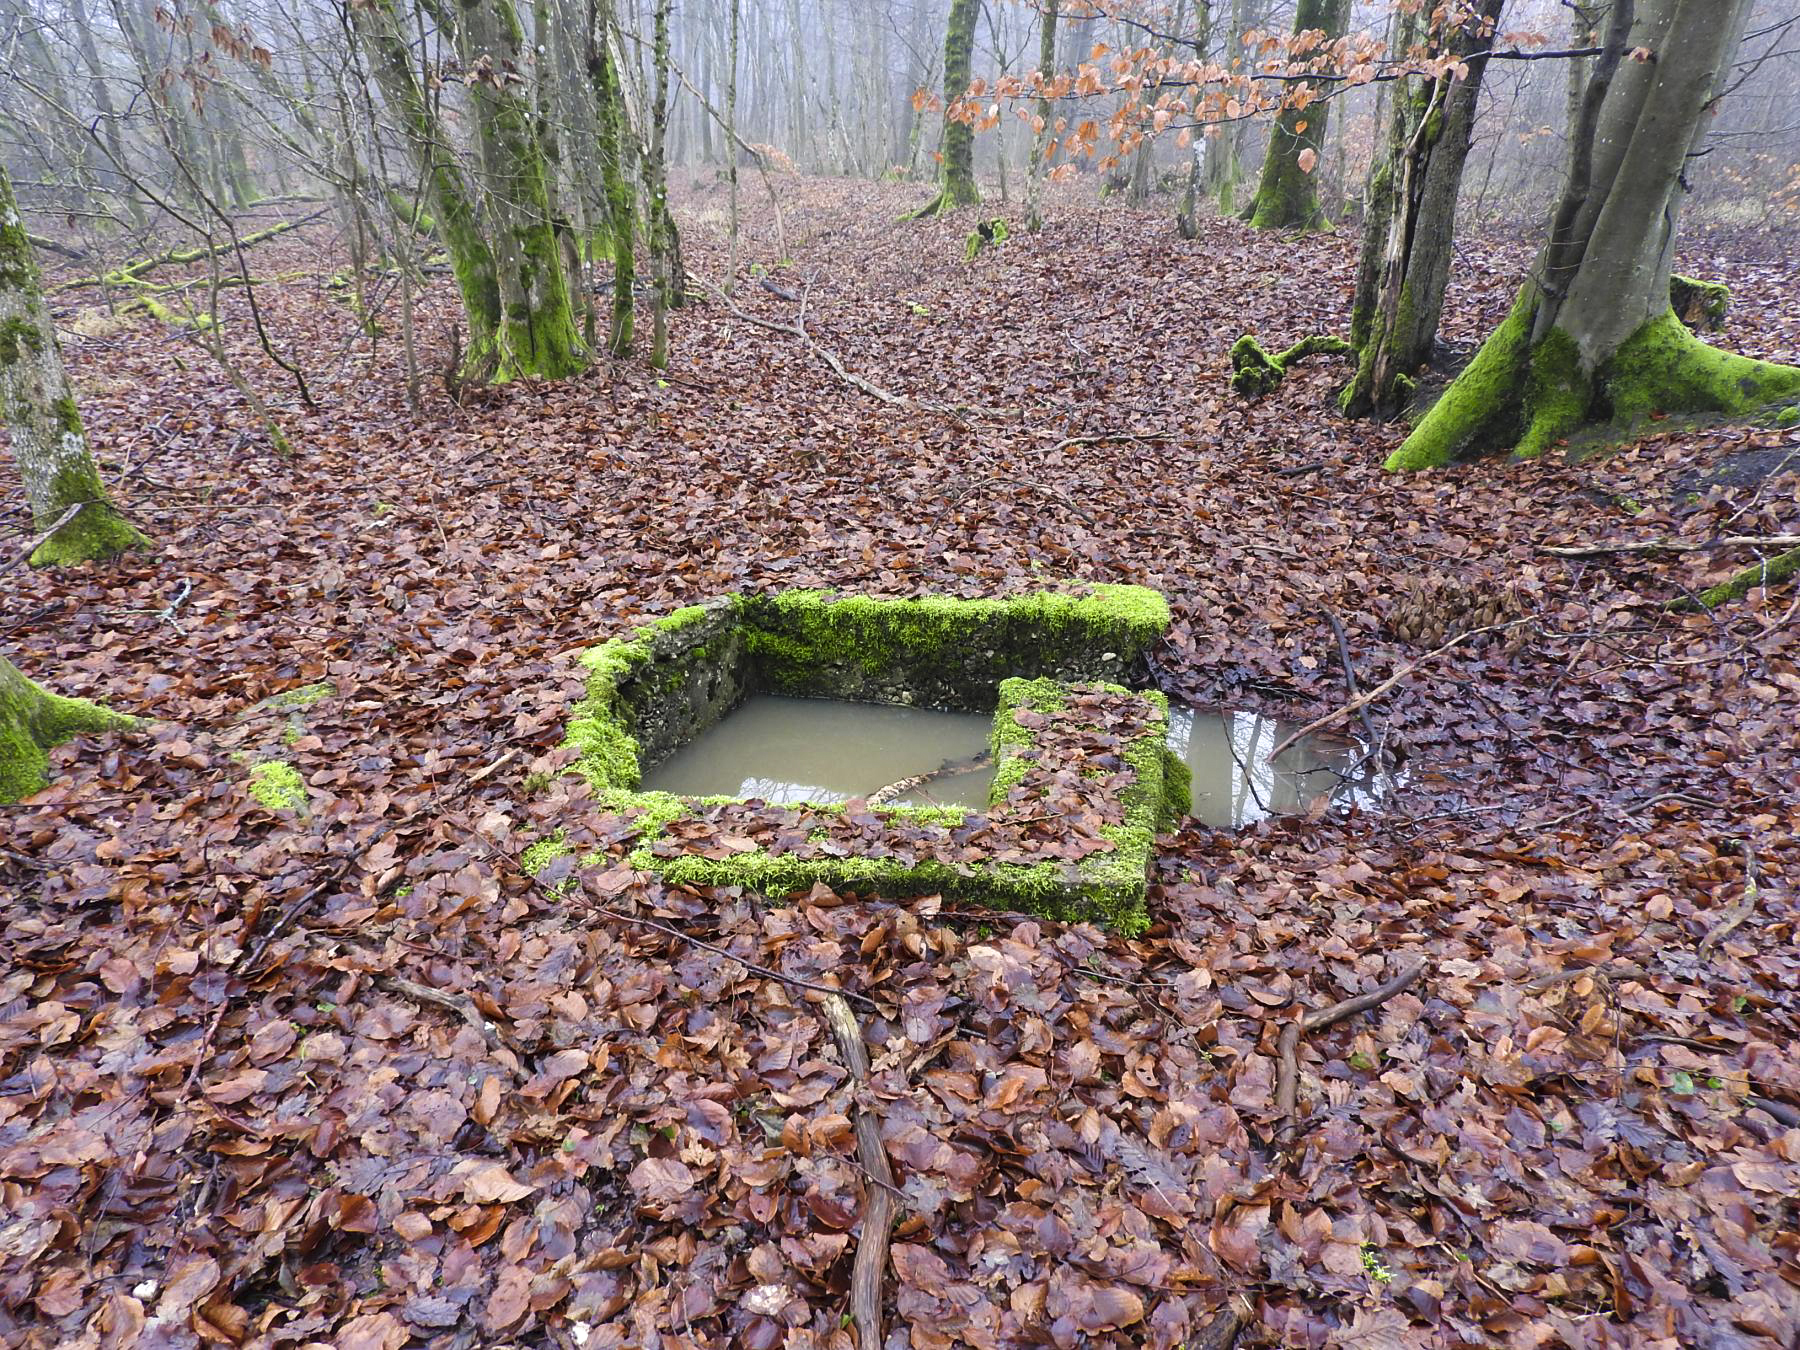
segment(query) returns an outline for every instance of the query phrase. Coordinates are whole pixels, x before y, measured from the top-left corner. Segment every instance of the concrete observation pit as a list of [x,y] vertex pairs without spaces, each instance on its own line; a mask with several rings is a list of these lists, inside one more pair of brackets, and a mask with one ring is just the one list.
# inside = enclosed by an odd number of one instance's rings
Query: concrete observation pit
[[[1065,920],[1096,920],[1127,933],[1146,927],[1145,895],[1154,839],[1189,810],[1188,767],[1168,749],[1169,707],[1162,693],[1144,689],[1147,651],[1167,632],[1171,612],[1160,593],[1133,585],[1072,585],[1005,598],[884,600],[805,590],[730,596],[680,610],[583,654],[588,689],[568,728],[581,771],[604,806],[634,816],[640,831],[628,864],[678,884],[739,885],[777,895],[814,884],[890,896],[933,892]],[[916,716],[885,719],[897,750],[955,763],[925,764],[911,791],[878,792],[899,760],[884,760],[858,784],[855,750],[845,746],[847,779],[834,787],[815,785],[824,772],[806,772],[797,787],[774,775],[725,780],[732,792],[658,791],[645,774],[703,750],[705,738],[750,700],[757,716],[786,715],[767,696],[919,710]],[[980,730],[930,713],[983,715],[988,761],[941,753]],[[533,849],[542,867],[555,849]]]

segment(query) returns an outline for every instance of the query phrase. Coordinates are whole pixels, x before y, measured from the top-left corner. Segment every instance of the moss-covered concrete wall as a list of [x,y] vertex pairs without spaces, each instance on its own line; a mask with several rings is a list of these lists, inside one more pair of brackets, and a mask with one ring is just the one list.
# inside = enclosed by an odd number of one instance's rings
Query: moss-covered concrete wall
[[[1097,919],[1130,932],[1143,928],[1148,865],[1155,835],[1187,808],[1186,767],[1166,752],[1167,700],[1096,677],[1137,671],[1171,622],[1167,603],[1156,592],[1130,586],[1090,586],[994,600],[876,600],[804,591],[725,599],[685,609],[587,653],[588,693],[570,725],[570,744],[582,752],[578,766],[607,808],[633,816],[641,832],[629,863],[682,885],[740,885],[772,894],[824,884],[890,896],[936,891],[1061,919]],[[750,690],[959,709],[994,709],[995,782],[987,810],[791,804],[636,791],[644,768],[720,719]]]
[[1014,677],[1125,682],[1141,676],[1147,652],[1166,632],[1171,619],[1166,600],[1155,591],[1136,586],[1094,585],[1077,590],[1047,590],[1009,598],[969,600],[938,596],[901,600],[842,597],[819,591],[789,591],[743,601],[755,687],[766,692],[980,712],[994,710],[1000,681]]

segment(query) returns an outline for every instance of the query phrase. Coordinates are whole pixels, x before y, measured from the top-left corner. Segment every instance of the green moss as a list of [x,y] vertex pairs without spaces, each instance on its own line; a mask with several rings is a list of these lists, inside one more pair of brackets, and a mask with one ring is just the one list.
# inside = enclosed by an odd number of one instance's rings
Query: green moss
[[1700,340],[1669,310],[1640,327],[1599,373],[1615,424],[1629,426],[1654,413],[1715,412],[1738,417],[1800,395],[1800,368],[1778,365],[1719,350]]
[[1796,548],[1741,570],[1726,581],[1699,593],[1697,604],[1685,597],[1671,604],[1671,608],[1680,609],[1713,608],[1741,598],[1754,588],[1775,586],[1800,573],[1800,548]]
[[559,830],[551,835],[537,841],[525,849],[520,858],[521,865],[526,874],[534,876],[541,872],[552,862],[558,858],[568,856],[574,850],[567,844],[565,832]]
[[1008,227],[1004,218],[997,217],[979,222],[968,234],[965,247],[965,261],[972,261],[986,246],[1002,244],[1008,237]]
[[28,353],[35,354],[42,350],[42,333],[38,324],[21,317],[13,317],[0,323],[0,365],[12,364]]
[[1513,453],[1520,458],[1534,458],[1581,426],[1587,419],[1593,396],[1593,382],[1583,369],[1579,348],[1561,329],[1553,329],[1532,351],[1526,385],[1526,412],[1529,419]]
[[60,696],[39,687],[0,657],[0,803],[14,802],[45,787],[48,774],[48,750],[82,733],[131,728],[137,720],[82,699]]
[[581,752],[576,767],[597,792],[635,788],[641,780],[640,744],[630,731],[628,712],[620,700],[619,687],[652,659],[653,643],[659,634],[675,634],[710,617],[712,612],[707,606],[687,606],[638,628],[630,637],[605,643],[582,653],[581,662],[587,672],[587,696],[576,708],[565,743]]
[[1779,428],[1791,428],[1800,424],[1800,405],[1788,405],[1775,414],[1773,421],[1773,425]]
[[1529,285],[1521,289],[1508,316],[1485,341],[1475,357],[1384,463],[1388,471],[1414,471],[1447,465],[1471,448],[1485,448],[1497,425],[1506,428],[1501,434],[1507,444],[1517,426],[1523,385],[1528,371],[1527,359],[1535,300]]
[[[109,559],[133,550],[151,548],[150,541],[102,498],[89,498],[85,508],[42,543],[28,558],[29,565],[35,568],[59,566]],[[96,477],[93,492],[103,493]]]
[[249,789],[251,795],[259,804],[272,811],[287,811],[304,812],[309,801],[303,778],[293,766],[282,760],[266,760],[253,765],[250,772]]
[[[999,670],[993,677],[973,676],[986,692],[1005,673],[1111,652],[1122,661],[1136,660],[1165,633],[1171,620],[1166,599],[1147,588],[1095,583],[1078,591],[1042,591],[1011,598],[967,600],[934,595],[904,600],[840,597],[825,591],[790,591],[745,602],[746,639],[761,686],[782,693],[844,696],[834,685],[844,678],[909,683],[983,662]],[[989,653],[993,658],[972,658],[972,653]]]
[[1231,378],[1232,388],[1245,397],[1259,397],[1278,387],[1292,363],[1317,354],[1353,354],[1355,349],[1349,342],[1331,335],[1315,335],[1302,339],[1279,353],[1271,354],[1251,335],[1246,334],[1236,341],[1231,350],[1231,360],[1234,372]]
[[1724,283],[1671,274],[1669,304],[1678,317],[1690,328],[1717,331],[1723,328],[1730,297],[1729,287]]
[[336,694],[336,688],[332,683],[323,681],[298,687],[273,696],[264,701],[264,706],[277,709],[291,709],[307,707]]

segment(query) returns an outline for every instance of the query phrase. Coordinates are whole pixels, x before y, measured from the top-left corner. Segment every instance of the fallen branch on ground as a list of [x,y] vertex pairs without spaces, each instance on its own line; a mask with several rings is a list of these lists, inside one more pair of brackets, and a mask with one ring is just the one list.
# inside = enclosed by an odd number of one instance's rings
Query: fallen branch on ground
[[1800,534],[1766,536],[1725,536],[1708,541],[1664,540],[1613,543],[1587,542],[1558,546],[1540,545],[1538,551],[1556,556],[1579,558],[1620,554],[1679,553],[1702,552],[1735,547],[1774,547],[1789,548],[1800,546]]
[[1280,1038],[1276,1106],[1283,1123],[1277,1129],[1277,1141],[1285,1141],[1297,1128],[1298,1080],[1299,1076],[1298,1055],[1299,1041],[1302,1034],[1327,1028],[1351,1016],[1378,1006],[1415,983],[1426,969],[1427,961],[1419,960],[1388,981],[1370,992],[1343,1000],[1325,1009],[1308,1012],[1301,1019],[1290,1022],[1284,1027]]
[[1708,610],[1743,597],[1752,589],[1776,585],[1800,572],[1800,547],[1796,547],[1741,570],[1725,581],[1698,593],[1668,602],[1666,608],[1677,611],[1703,609]]
[[1466,640],[1489,633],[1508,630],[1536,620],[1531,616],[1469,630],[1458,635],[1405,667],[1366,693],[1356,697],[1332,712],[1310,722],[1287,737],[1268,753],[1267,759],[1272,761],[1303,738],[1359,710],[1392,689],[1435,657],[1442,655]]
[[307,224],[325,214],[325,207],[306,217],[282,222],[243,236],[237,242],[228,241],[193,248],[169,250],[100,274],[76,279],[61,284],[57,289],[62,290],[96,286],[121,286],[140,281],[146,273],[160,266],[190,264],[242,250]]
[[[857,1327],[859,1350],[881,1350],[883,1339],[881,1329],[882,1283],[887,1262],[897,1188],[874,1115],[861,1103],[857,1104],[855,1129],[858,1160],[868,1178],[861,1231],[852,1271],[851,1312]],[[858,1091],[866,1086],[870,1073],[870,1064],[862,1031],[854,1014],[842,996],[833,993],[824,999],[825,1016]]]
[[840,379],[862,392],[892,406],[916,408],[961,420],[964,411],[983,411],[971,409],[961,409],[895,394],[850,371],[835,351],[818,342],[804,327],[806,296],[800,296],[800,310],[795,323],[789,324],[765,319],[749,314],[735,304],[723,290],[710,282],[700,279],[709,291],[739,319],[750,325],[799,338],[817,356],[825,362]]

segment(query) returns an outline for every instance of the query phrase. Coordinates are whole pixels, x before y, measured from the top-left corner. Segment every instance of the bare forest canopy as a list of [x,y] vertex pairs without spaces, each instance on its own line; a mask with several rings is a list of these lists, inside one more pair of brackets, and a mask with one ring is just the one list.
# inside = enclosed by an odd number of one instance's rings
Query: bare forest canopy
[[[100,247],[121,230],[209,228],[211,210],[328,191],[419,193],[401,143],[407,114],[384,90],[353,20],[359,6],[303,0],[6,0],[0,11],[0,149],[25,205],[58,222],[45,230],[61,247]],[[946,4],[941,0],[694,0],[669,12],[670,92],[665,154],[671,166],[714,167],[751,156],[809,173],[930,178],[940,146]],[[1294,16],[1293,0],[1174,0],[1174,4],[1063,4],[1048,75],[1066,92],[1053,115],[1068,125],[1057,163],[1074,172],[1110,172],[1140,132],[1162,131],[1150,158],[1157,173],[1186,166],[1186,128],[1204,127],[1205,153],[1255,165],[1269,128],[1256,103],[1289,92],[1273,80],[1231,81],[1290,70],[1289,52],[1278,43]],[[486,79],[527,87],[558,148],[558,208],[577,224],[602,210],[588,62],[593,0],[516,0],[522,42],[515,68],[467,67],[429,4],[404,16],[409,56],[460,138],[473,130],[460,104]],[[1736,224],[1777,223],[1800,209],[1800,117],[1793,100],[1794,2],[1759,0],[1705,161],[1694,180],[1699,215]],[[1566,147],[1569,61],[1536,59],[1501,62],[1487,75],[1462,211],[1469,218],[1535,223],[1548,208]],[[1043,5],[990,0],[974,25],[967,116],[990,128],[976,143],[977,170],[1002,196],[1019,191],[1030,156]],[[1382,113],[1382,85],[1325,81],[1316,90],[1335,105],[1318,173],[1334,214],[1363,191]],[[1592,46],[1592,16],[1564,0],[1515,0],[1491,46],[1531,56]],[[628,102],[641,113],[654,91],[652,9],[621,3],[615,29]],[[1211,106],[1157,116],[1166,88],[1118,89],[1152,60],[1212,70]],[[1377,74],[1399,61],[1390,2],[1351,5],[1345,48]],[[734,92],[735,147],[721,123]],[[477,153],[461,142],[442,147],[449,154]]]

